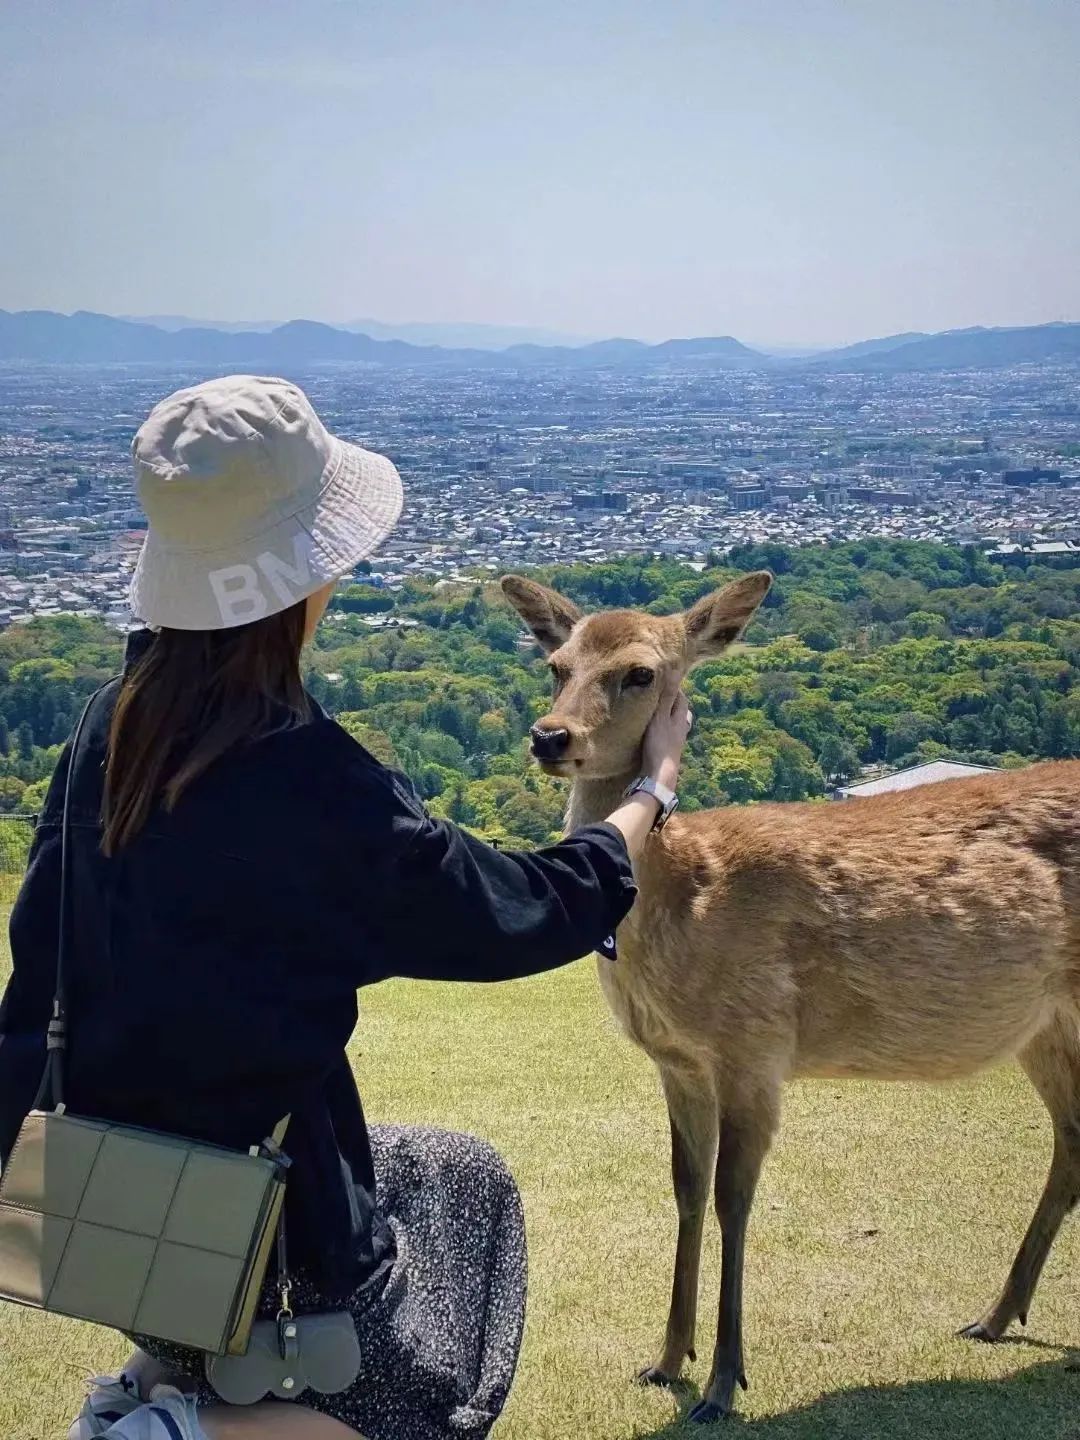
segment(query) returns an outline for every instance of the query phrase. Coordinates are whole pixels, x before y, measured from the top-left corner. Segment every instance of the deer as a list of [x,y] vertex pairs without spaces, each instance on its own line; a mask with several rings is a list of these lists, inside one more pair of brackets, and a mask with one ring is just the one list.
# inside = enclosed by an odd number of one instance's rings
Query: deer
[[[777,1129],[784,1085],[795,1078],[949,1081],[1018,1059],[1050,1115],[1054,1146],[1046,1185],[996,1304],[959,1335],[996,1342],[1015,1319],[1024,1325],[1037,1281],[1060,1226],[1080,1194],[1080,764],[1068,759],[839,802],[764,803],[680,812],[650,837],[635,865],[636,901],[618,930],[614,959],[597,954],[601,988],[620,1026],[658,1067],[670,1121],[671,1170],[678,1224],[670,1308],[659,1355],[637,1375],[641,1383],[672,1386],[694,1353],[701,1249],[710,1186],[722,1236],[718,1319],[710,1378],[688,1419],[706,1424],[732,1413],[737,1387],[747,1388],[741,1307],[747,1226],[761,1168]],[[603,820],[639,772],[642,738],[663,687],[736,643],[770,589],[771,575],[755,571],[707,595],[682,614],[656,616],[626,609],[583,614],[571,600],[527,577],[505,575],[500,586],[548,660],[553,679],[552,709],[531,728],[533,758],[547,774],[571,781],[566,830]]]

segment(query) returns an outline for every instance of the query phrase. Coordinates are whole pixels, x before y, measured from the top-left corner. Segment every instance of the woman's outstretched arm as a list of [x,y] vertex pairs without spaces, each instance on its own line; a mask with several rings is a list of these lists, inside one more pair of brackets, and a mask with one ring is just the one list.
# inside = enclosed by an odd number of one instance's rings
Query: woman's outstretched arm
[[[353,902],[364,911],[349,916],[350,937],[366,934],[377,936],[383,974],[368,973],[367,979],[398,977],[496,982],[550,970],[606,946],[637,895],[631,862],[645,842],[658,814],[658,802],[646,795],[636,795],[618,805],[605,822],[580,828],[558,843],[535,851],[499,851],[446,821],[435,820],[418,809],[408,812],[406,840],[387,856],[382,872],[378,905],[372,904],[370,888]],[[643,763],[646,772],[674,790],[690,715],[676,684],[666,690],[644,740]]]

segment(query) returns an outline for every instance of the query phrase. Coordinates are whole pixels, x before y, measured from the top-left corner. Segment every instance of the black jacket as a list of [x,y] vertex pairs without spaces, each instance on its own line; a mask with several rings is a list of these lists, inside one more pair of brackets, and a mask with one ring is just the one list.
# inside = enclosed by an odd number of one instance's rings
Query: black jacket
[[[636,893],[624,841],[610,825],[587,826],[556,846],[528,853],[500,852],[427,814],[407,780],[388,770],[324,715],[233,749],[189,788],[171,814],[159,810],[141,833],[112,859],[99,851],[104,744],[119,682],[112,683],[97,700],[85,727],[72,783],[72,941],[68,983],[69,1045],[66,1096],[70,1111],[246,1148],[291,1111],[287,1208],[292,1253],[329,1293],[345,1293],[384,1274],[393,1257],[393,1237],[377,1209],[367,1129],[345,1049],[357,1020],[357,988],[392,976],[477,981],[505,980],[557,967],[598,948],[628,910]],[[61,821],[68,760],[66,749],[51,786],[10,926],[14,972],[0,1008],[0,1163],[7,1154],[39,1084],[55,974]]]

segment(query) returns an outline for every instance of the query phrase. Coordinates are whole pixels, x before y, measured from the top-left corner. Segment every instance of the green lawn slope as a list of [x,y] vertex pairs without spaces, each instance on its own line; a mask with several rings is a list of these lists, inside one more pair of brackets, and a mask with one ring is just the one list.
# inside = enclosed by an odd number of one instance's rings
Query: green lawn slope
[[[996,1347],[973,1346],[951,1336],[995,1295],[1044,1180],[1050,1132],[1041,1106],[1018,1071],[1010,1069],[968,1085],[940,1089],[823,1082],[792,1087],[781,1134],[766,1170],[753,1219],[747,1282],[749,1390],[735,1432],[745,1440],[1075,1440],[1080,1433],[1080,1375],[1069,1369],[1069,1344],[1080,1344],[1080,1227],[1067,1227],[1051,1257],[1026,1333]],[[495,1440],[654,1440],[683,1433],[677,1415],[706,1377],[719,1264],[715,1225],[709,1230],[696,1364],[680,1397],[633,1386],[633,1370],[653,1356],[665,1316],[674,1233],[664,1109],[652,1067],[614,1029],[587,961],[555,975],[491,988],[393,983],[367,992],[352,1055],[370,1118],[455,1127],[486,1135],[505,1154],[524,1192],[531,1251],[529,1324],[516,1385]],[[56,1440],[79,1405],[82,1375],[116,1362],[125,1348],[107,1332],[0,1305],[0,1435],[5,1440]]]

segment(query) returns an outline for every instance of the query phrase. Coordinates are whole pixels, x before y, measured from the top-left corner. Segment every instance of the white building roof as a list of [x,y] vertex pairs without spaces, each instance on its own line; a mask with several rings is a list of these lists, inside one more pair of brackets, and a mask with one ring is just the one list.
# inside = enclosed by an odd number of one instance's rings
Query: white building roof
[[997,768],[951,761],[933,761],[911,767],[888,775],[838,788],[836,794],[840,799],[859,798],[913,788],[923,784],[976,776],[980,774],[996,773]]

